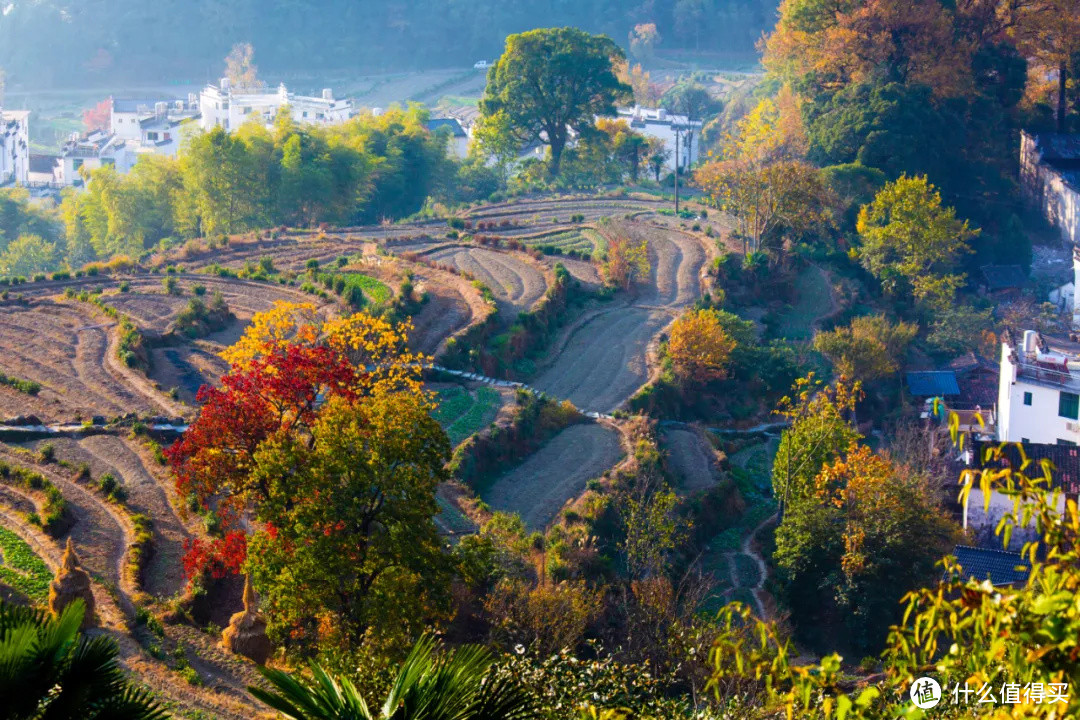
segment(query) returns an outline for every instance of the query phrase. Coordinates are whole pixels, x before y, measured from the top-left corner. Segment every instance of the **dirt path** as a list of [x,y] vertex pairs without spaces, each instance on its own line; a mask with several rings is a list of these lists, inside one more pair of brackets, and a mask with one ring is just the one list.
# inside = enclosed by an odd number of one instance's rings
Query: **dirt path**
[[570,426],[558,434],[520,464],[499,478],[481,497],[494,509],[519,513],[529,530],[542,530],[558,513],[567,501],[577,497],[584,491],[588,480],[597,477],[617,463],[624,453],[618,432],[605,426],[590,423]]
[[750,589],[758,611],[759,617],[765,620],[769,619],[765,602],[761,599],[765,594],[764,585],[768,575],[767,565],[755,546],[757,534],[766,527],[774,523],[779,516],[775,514],[765,519],[744,538],[740,549],[743,555],[750,557],[758,567],[758,580],[755,586]]

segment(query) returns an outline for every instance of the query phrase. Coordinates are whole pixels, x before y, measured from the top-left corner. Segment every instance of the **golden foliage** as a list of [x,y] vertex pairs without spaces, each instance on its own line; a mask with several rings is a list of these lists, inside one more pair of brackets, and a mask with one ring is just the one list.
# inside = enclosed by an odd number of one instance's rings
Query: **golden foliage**
[[255,315],[239,341],[222,352],[221,356],[233,366],[243,368],[255,360],[283,350],[291,345],[324,345],[344,355],[356,366],[367,370],[363,377],[364,391],[419,391],[421,384],[420,376],[423,367],[431,362],[429,357],[408,351],[407,342],[412,326],[410,320],[395,324],[362,311],[348,316],[324,319],[314,304],[277,301],[272,309]]
[[974,49],[972,43],[955,38],[952,16],[938,0],[869,0],[865,2],[846,1],[827,3],[820,0],[785,0],[780,6],[780,20],[772,34],[765,40],[763,62],[769,72],[791,83],[811,75],[825,88],[838,88],[848,83],[868,81],[878,77],[884,68],[900,82],[928,84],[939,97],[953,97],[964,93],[971,88],[971,56]]
[[603,266],[604,274],[608,282],[628,290],[636,280],[647,275],[650,270],[647,243],[645,239],[636,239],[631,236],[630,227],[623,223],[610,222],[597,225],[596,230],[605,240],[607,247],[607,259]]
[[724,377],[731,354],[737,343],[723,328],[717,313],[711,309],[688,311],[675,321],[672,326],[667,347],[667,353],[672,362],[673,371],[681,381],[704,383]]

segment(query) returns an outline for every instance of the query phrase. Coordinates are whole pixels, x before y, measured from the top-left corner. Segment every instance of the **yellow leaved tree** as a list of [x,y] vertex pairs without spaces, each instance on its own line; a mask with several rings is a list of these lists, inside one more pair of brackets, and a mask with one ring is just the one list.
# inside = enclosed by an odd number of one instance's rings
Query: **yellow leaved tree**
[[407,320],[396,324],[363,312],[341,317],[325,317],[313,304],[277,301],[270,310],[256,314],[238,342],[221,352],[221,357],[235,367],[244,368],[256,360],[297,345],[304,346],[323,345],[343,354],[353,365],[366,371],[360,376],[365,394],[378,390],[419,392],[422,386],[421,376],[423,368],[433,362],[430,357],[408,350],[407,343],[413,325]]

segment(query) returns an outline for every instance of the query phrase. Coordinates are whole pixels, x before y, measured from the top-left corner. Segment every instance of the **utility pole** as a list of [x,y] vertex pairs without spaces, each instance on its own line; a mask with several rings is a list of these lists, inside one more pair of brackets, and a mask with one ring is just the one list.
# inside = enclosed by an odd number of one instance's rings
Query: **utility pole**
[[675,164],[674,177],[675,199],[675,213],[677,218],[679,211],[679,193],[678,180],[680,160],[679,157],[679,126],[673,122],[672,126],[675,136]]

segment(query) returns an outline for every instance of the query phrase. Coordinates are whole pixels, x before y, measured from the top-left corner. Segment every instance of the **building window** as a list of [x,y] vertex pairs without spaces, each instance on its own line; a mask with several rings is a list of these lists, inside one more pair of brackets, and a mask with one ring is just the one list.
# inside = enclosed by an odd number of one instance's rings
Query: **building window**
[[1027,406],[1031,406],[1033,400],[1031,392],[1024,392],[1023,399],[1023,404]]
[[147,132],[147,137],[149,141],[157,141],[158,137],[158,133],[156,132]]
[[1077,446],[1077,443],[1073,441],[1062,439],[1057,439],[1056,444],[1060,446]]
[[1061,392],[1059,398],[1059,416],[1074,420],[1080,419],[1080,395],[1066,392]]

